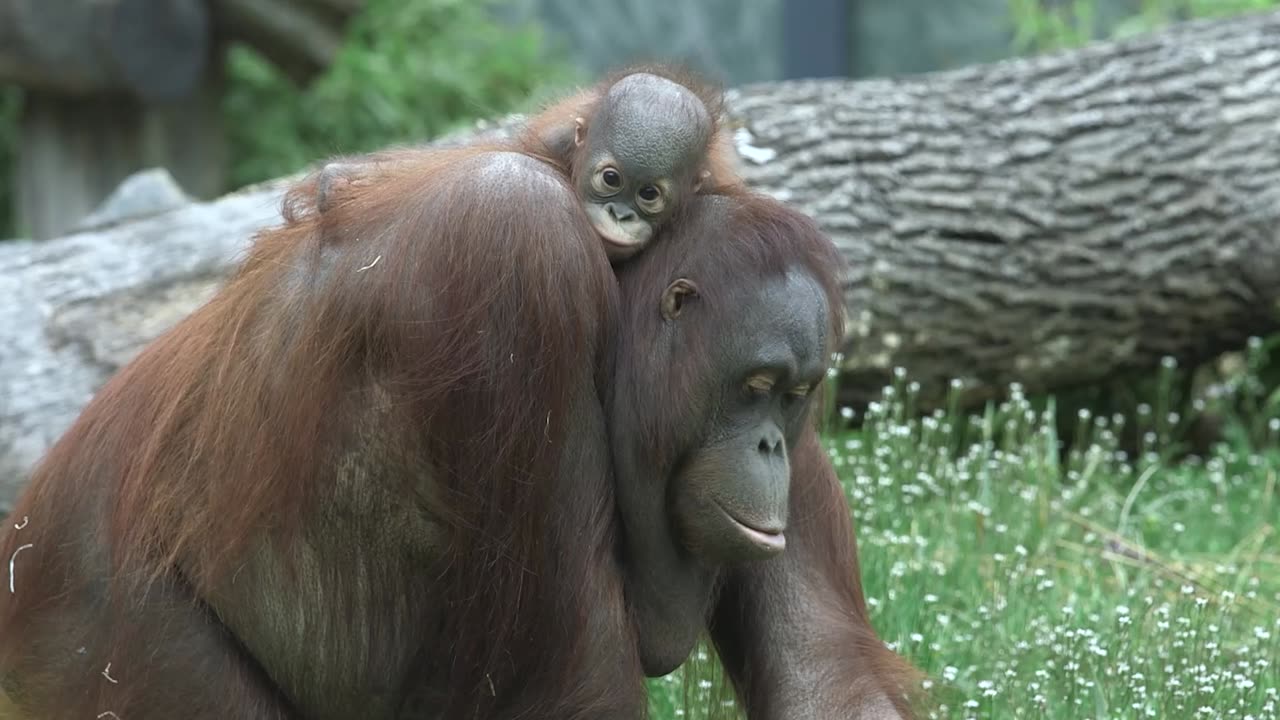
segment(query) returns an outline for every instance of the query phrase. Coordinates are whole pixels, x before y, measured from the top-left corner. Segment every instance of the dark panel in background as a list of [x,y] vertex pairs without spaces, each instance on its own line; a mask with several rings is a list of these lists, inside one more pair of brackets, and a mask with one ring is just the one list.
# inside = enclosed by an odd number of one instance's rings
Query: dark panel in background
[[514,19],[531,19],[541,24],[550,39],[567,52],[572,62],[591,77],[631,61],[667,58],[685,61],[701,71],[733,85],[780,79],[782,75],[782,36],[780,31],[784,0],[598,0],[588,3],[577,0],[512,0],[503,14]]
[[782,15],[782,75],[783,79],[838,77],[846,76],[850,71],[851,19],[851,10],[855,0],[785,0]]
[[[844,76],[865,77],[927,72],[998,60],[1014,55],[1014,32],[1007,0],[597,0],[588,4],[577,0],[512,0],[502,11],[507,18],[535,21],[589,78],[632,60],[666,57],[684,60],[732,85],[789,78]],[[1141,0],[1107,0],[1098,4],[1098,24],[1111,28],[1117,19],[1137,10]]]

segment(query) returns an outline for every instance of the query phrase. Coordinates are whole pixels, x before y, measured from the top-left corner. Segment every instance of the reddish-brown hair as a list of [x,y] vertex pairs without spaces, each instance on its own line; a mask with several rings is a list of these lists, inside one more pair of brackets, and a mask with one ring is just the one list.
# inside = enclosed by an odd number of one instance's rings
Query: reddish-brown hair
[[[153,583],[178,583],[199,597],[229,579],[252,543],[267,536],[284,548],[334,495],[336,475],[369,432],[382,450],[365,480],[412,503],[423,502],[421,476],[430,474],[431,509],[446,530],[440,546],[446,557],[431,605],[447,609],[439,633],[448,689],[440,701],[449,716],[496,713],[494,685],[535,709],[546,700],[584,709],[631,701],[641,678],[619,679],[613,697],[590,697],[578,649],[587,641],[554,626],[572,617],[584,626],[595,605],[621,601],[597,575],[612,553],[612,489],[605,472],[561,481],[570,434],[582,426],[577,400],[596,383],[617,296],[604,252],[562,177],[524,155],[504,154],[521,180],[510,188],[501,163],[479,163],[505,146],[389,153],[320,214],[315,207],[315,177],[302,182],[286,196],[283,226],[261,233],[240,269],[211,301],[153,343],[105,385],[38,467],[15,513],[31,517],[25,529],[0,528],[4,557],[31,543],[16,565],[20,592],[0,596],[0,671],[36,652],[23,630],[83,584],[119,602],[114,635],[92,626],[90,650],[121,665],[128,653],[147,653],[129,642],[125,619]],[[561,517],[566,498],[585,521]],[[580,540],[584,545],[566,557],[555,549]],[[391,643],[421,643],[392,633]],[[625,617],[611,621],[625,635]]]

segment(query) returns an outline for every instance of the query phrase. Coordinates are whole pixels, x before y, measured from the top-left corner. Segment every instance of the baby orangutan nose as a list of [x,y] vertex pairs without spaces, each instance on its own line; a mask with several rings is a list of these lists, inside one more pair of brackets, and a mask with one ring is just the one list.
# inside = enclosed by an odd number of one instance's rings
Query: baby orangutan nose
[[636,218],[636,214],[632,209],[621,203],[614,202],[606,204],[606,208],[610,215],[614,220],[622,222],[632,220]]

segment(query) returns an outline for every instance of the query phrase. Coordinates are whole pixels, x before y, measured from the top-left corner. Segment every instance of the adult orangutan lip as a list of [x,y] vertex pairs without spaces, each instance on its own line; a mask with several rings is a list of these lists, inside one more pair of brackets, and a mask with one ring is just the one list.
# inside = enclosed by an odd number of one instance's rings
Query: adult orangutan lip
[[761,549],[773,554],[781,553],[785,549],[786,543],[784,532],[758,529],[740,520],[718,503],[717,506],[726,517],[737,526],[742,533],[748,540]]

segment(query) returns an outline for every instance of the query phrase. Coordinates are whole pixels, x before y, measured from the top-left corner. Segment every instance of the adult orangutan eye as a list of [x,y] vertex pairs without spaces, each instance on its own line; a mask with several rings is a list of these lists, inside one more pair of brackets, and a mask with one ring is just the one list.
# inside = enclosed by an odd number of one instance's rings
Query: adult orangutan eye
[[621,188],[623,184],[623,179],[621,174],[617,169],[610,166],[604,166],[597,171],[593,178],[592,183],[595,190],[599,193],[606,196],[616,194]]
[[788,390],[787,395],[789,400],[796,401],[804,400],[812,390],[812,385],[807,383],[795,386]]
[[775,384],[775,380],[769,376],[761,374],[756,374],[747,379],[746,386],[748,391],[754,394],[767,394],[771,392]]
[[648,185],[638,190],[637,195],[638,203],[642,210],[650,214],[655,214],[661,211],[665,205],[662,194],[661,189],[654,185]]

